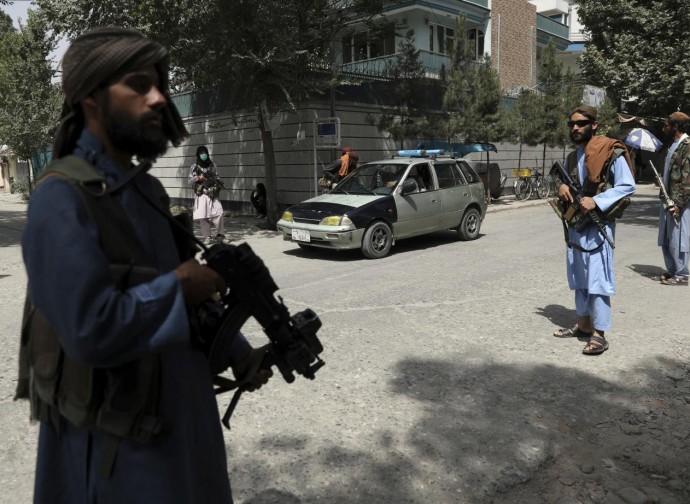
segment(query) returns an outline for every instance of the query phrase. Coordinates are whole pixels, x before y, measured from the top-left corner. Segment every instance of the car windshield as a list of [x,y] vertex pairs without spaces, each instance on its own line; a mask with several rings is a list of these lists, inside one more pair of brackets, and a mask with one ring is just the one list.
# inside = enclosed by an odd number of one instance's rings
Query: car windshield
[[343,179],[331,192],[333,193],[342,192],[349,194],[364,194],[387,195],[391,194],[405,171],[408,165],[407,163],[372,163],[363,165]]

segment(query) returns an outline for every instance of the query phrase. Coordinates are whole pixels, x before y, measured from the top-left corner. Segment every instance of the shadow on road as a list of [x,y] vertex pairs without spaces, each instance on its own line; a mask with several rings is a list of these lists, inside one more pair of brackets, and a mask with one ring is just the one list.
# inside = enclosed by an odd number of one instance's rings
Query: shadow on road
[[657,281],[660,280],[660,276],[665,272],[665,269],[658,266],[652,265],[647,265],[633,264],[626,266],[631,270],[648,279]]
[[625,211],[621,221],[630,224],[654,228],[658,228],[659,208],[659,200],[657,195],[646,194],[637,194],[633,196],[631,204]]
[[4,210],[0,211],[0,247],[4,247],[20,245],[22,231],[26,222],[26,206],[22,205],[22,210]]
[[[458,242],[457,233],[451,230],[444,230],[416,237],[408,238],[398,241],[391,249],[387,257],[398,256],[409,253],[418,252],[441,246],[451,245]],[[332,250],[306,246],[301,247],[294,243],[294,247],[283,252],[284,254],[298,256],[305,259],[339,261],[347,262],[360,260],[364,261],[368,260],[362,253],[360,249],[340,250]],[[477,239],[481,239],[484,234],[480,234]]]
[[[322,438],[291,443],[263,442],[256,449],[298,460],[280,479],[288,478],[290,490],[300,493],[302,503],[328,502],[334,504],[529,502],[554,502],[567,496],[582,502],[603,502],[606,495],[627,488],[640,489],[657,499],[647,502],[688,503],[690,483],[690,431],[686,423],[690,409],[683,396],[689,394],[690,370],[684,363],[670,359],[659,360],[635,371],[636,379],[615,383],[586,372],[549,365],[529,366],[499,364],[477,365],[463,351],[444,360],[409,359],[398,362],[390,382],[391,392],[401,397],[399,410],[391,413],[391,429],[365,435],[374,443],[360,450],[349,450]],[[235,481],[238,487],[257,489],[257,481],[275,488],[275,466],[244,467],[245,481]],[[353,415],[364,425],[375,412],[366,410]],[[417,404],[409,418],[405,418],[405,407],[410,401]],[[343,397],[356,408],[356,397]],[[337,438],[340,427],[333,430],[331,437]],[[245,503],[271,502],[257,499]]]

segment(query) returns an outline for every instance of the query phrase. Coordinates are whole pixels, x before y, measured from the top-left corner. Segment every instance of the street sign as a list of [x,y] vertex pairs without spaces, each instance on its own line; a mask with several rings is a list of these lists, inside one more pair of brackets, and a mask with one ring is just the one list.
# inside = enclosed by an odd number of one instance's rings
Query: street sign
[[340,147],[340,119],[335,117],[329,117],[331,118],[314,119],[314,130],[315,148],[336,148]]

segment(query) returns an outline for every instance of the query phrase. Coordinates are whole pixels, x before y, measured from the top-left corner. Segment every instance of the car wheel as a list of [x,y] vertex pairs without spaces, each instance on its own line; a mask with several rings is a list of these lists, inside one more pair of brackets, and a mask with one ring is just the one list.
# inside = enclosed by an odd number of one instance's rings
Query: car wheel
[[457,229],[458,240],[467,241],[476,239],[479,235],[481,220],[479,212],[476,209],[472,208],[466,211]]
[[384,257],[389,253],[392,243],[392,234],[391,229],[385,222],[377,221],[370,226],[365,232],[362,243],[362,253],[368,258],[375,259]]

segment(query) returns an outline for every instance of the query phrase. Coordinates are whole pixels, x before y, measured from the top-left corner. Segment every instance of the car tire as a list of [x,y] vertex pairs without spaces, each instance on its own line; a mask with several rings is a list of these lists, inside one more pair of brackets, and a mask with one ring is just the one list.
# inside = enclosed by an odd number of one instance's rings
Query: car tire
[[465,213],[460,223],[456,229],[457,233],[458,239],[464,241],[469,241],[478,238],[481,224],[481,218],[479,213],[475,208],[470,208]]
[[392,232],[390,227],[384,221],[377,221],[370,225],[365,232],[362,242],[362,252],[367,258],[376,259],[385,257],[389,252],[392,245]]

